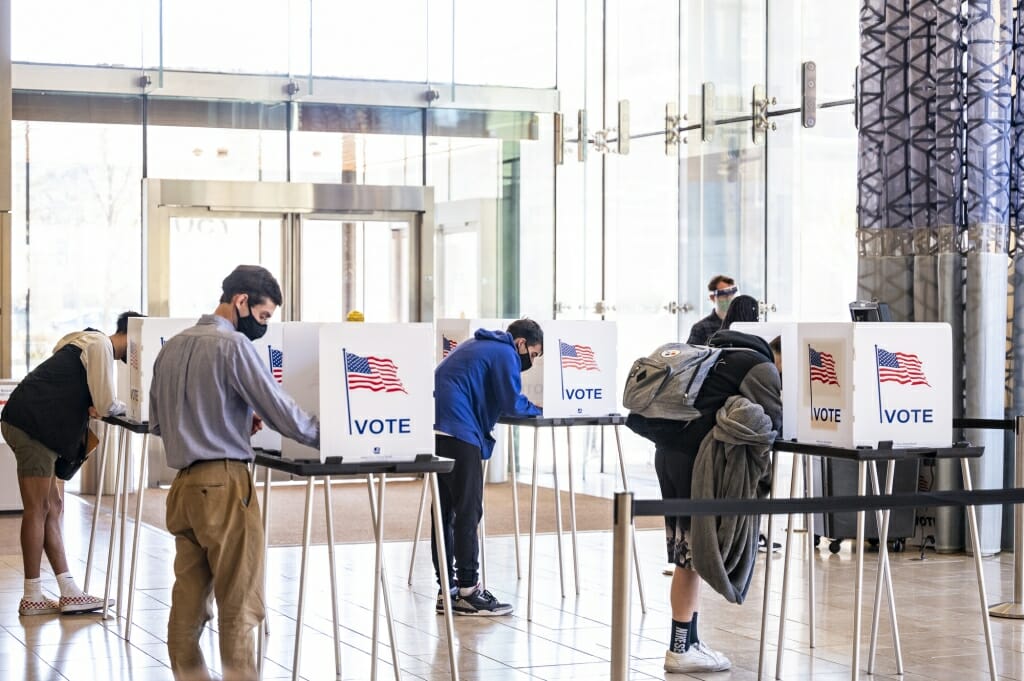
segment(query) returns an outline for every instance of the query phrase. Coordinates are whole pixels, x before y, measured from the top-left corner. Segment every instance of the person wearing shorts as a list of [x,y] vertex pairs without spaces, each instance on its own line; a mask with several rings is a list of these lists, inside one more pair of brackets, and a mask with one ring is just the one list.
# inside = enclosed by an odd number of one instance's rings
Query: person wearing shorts
[[[127,311],[118,317],[115,333],[109,337],[93,329],[68,334],[58,342],[52,355],[26,376],[13,391],[0,417],[0,431],[16,457],[19,487],[24,509],[20,534],[25,580],[24,594],[19,604],[19,616],[91,612],[103,608],[103,599],[84,593],[76,584],[69,571],[62,535],[63,501],[63,483],[55,474],[58,458],[73,462],[83,457],[90,418],[124,413],[125,407],[115,396],[114,359],[125,361],[127,346],[127,319],[140,314]],[[60,594],[58,601],[44,595],[40,576],[42,555],[45,551],[56,578]]]
[[[781,396],[781,380],[768,343],[758,337],[730,330],[723,330],[714,334],[709,341],[710,346],[737,349],[721,354],[702,385],[694,405],[702,414],[699,418],[687,422],[664,419],[649,419],[631,413],[626,426],[655,443],[655,468],[664,499],[690,499],[693,469],[702,441],[713,429],[717,412],[732,395],[741,395],[763,407],[776,430],[781,430],[782,413]],[[732,666],[729,659],[700,640],[697,625],[701,579],[693,567],[689,536],[690,520],[688,516],[666,517],[666,551],[668,561],[674,565],[670,595],[672,614],[672,631],[664,667],[668,673],[692,673],[726,671]]]

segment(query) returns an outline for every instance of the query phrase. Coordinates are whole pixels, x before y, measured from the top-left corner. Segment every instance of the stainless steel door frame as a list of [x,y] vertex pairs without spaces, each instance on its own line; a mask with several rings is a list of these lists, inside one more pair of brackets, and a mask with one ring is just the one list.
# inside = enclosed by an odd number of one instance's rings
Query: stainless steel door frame
[[301,291],[298,280],[300,216],[325,219],[410,222],[409,321],[432,321],[434,299],[433,188],[417,186],[336,185],[304,183],[143,179],[144,213],[143,246],[146,256],[143,298],[149,315],[166,316],[169,310],[170,284],[170,220],[175,216],[212,213],[223,216],[281,216],[284,220],[282,275],[290,310],[301,310]]

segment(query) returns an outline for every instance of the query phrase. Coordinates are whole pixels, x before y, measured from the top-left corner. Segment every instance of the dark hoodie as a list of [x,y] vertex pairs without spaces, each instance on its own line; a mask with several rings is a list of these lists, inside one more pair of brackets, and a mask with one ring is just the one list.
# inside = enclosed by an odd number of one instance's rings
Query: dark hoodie
[[435,368],[435,430],[479,447],[483,458],[490,458],[495,442],[491,432],[500,416],[525,417],[540,415],[542,411],[521,394],[521,363],[511,335],[507,332],[478,329],[472,339],[460,344]]
[[707,341],[709,346],[724,349],[702,385],[694,405],[703,415],[694,421],[685,422],[661,419],[649,419],[633,414],[628,417],[627,426],[639,434],[655,442],[658,446],[673,450],[682,450],[696,455],[704,438],[715,426],[715,415],[730,396],[741,395],[761,406],[771,420],[773,429],[781,433],[782,421],[781,382],[769,344],[758,336],[730,330],[720,330]]

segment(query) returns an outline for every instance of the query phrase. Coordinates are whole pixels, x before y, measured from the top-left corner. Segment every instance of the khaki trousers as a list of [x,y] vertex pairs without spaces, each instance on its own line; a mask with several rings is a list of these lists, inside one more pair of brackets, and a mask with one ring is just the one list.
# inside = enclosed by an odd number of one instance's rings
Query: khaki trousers
[[254,629],[264,617],[264,536],[261,516],[250,472],[244,462],[213,461],[195,464],[177,474],[167,498],[166,525],[176,539],[175,575],[168,629],[168,651],[175,679],[207,679],[209,675],[199,644],[200,633],[212,616],[212,600],[217,603],[220,650],[224,681],[247,681],[256,679]]

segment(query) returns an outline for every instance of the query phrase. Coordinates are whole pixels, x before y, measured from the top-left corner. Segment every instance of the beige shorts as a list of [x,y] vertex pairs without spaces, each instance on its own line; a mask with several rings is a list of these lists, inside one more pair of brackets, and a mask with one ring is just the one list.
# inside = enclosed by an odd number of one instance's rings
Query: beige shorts
[[14,453],[17,463],[17,473],[19,477],[53,477],[55,472],[55,463],[58,455],[40,442],[32,438],[22,430],[6,422],[0,422],[0,432]]

